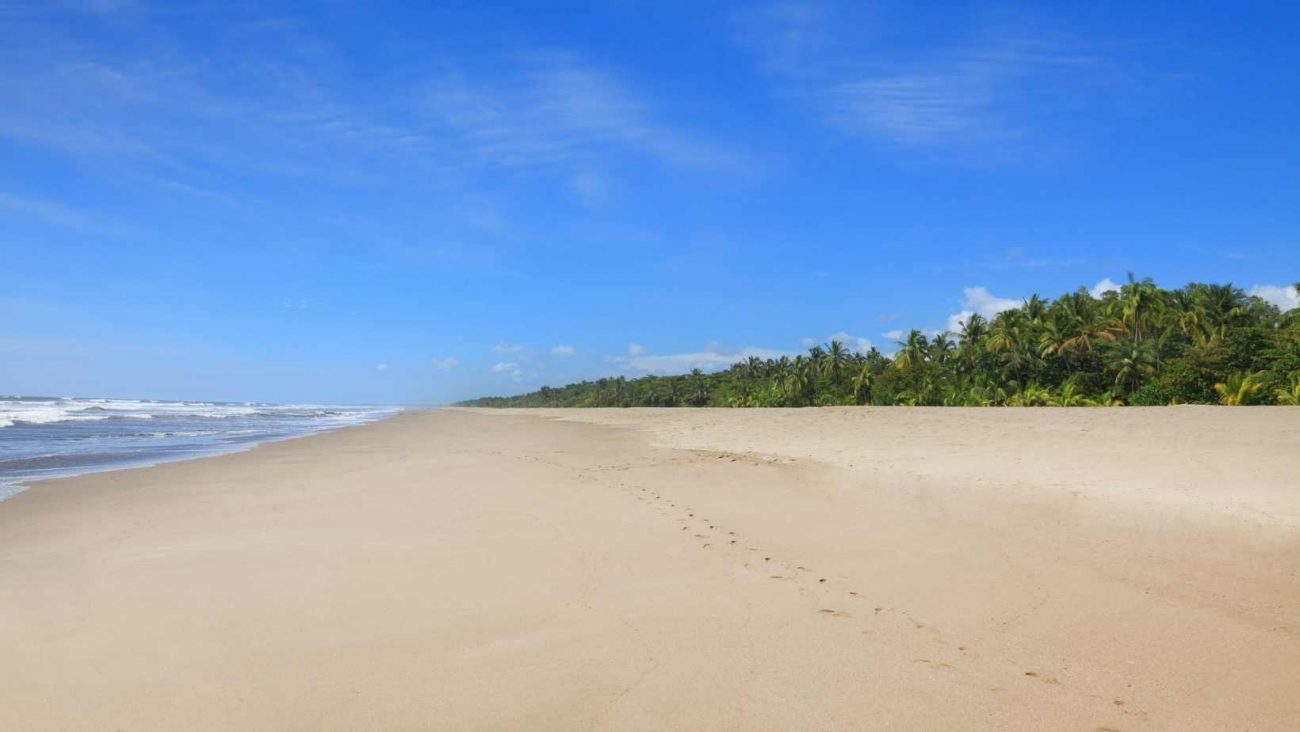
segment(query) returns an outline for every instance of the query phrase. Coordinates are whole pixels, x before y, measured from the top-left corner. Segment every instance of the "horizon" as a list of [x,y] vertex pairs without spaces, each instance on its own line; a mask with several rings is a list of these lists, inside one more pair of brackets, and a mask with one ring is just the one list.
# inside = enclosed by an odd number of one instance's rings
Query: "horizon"
[[1300,10],[1288,5],[1227,13],[1172,3],[1039,6],[1027,12],[979,2],[933,9],[825,3],[571,6],[579,21],[548,4],[498,3],[413,10],[394,3],[164,6],[148,2],[100,1],[0,5],[0,161],[0,288],[0,391],[16,394],[89,394],[103,398],[422,406],[601,378],[722,368],[750,356],[781,356],[833,339],[887,353],[901,332],[948,330],[965,313],[995,314],[1031,296],[1113,288],[1130,272],[1166,287],[1229,282],[1282,308],[1300,306],[1300,139],[1293,133],[1300,101],[1292,76],[1300,55],[1289,37]]

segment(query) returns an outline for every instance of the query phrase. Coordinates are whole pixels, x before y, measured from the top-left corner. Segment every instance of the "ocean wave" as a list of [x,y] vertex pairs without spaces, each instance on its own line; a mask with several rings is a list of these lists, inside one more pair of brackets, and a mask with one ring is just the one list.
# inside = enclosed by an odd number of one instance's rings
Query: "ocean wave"
[[401,410],[387,407],[356,407],[314,404],[273,404],[36,397],[0,398],[0,501],[23,483],[47,478],[92,472],[246,449],[261,443],[300,436],[381,419]]
[[119,419],[230,420],[234,419],[303,420],[339,419],[360,421],[390,411],[380,408],[351,408],[326,405],[274,405],[259,403],[231,403],[184,401],[171,402],[143,400],[41,398],[8,398],[0,399],[0,428],[15,426]]

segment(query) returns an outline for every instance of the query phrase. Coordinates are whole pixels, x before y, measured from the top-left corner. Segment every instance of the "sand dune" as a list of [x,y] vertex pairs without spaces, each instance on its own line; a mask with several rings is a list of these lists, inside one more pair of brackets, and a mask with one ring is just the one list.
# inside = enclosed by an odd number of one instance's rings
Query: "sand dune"
[[915,409],[425,412],[222,457],[50,482],[0,505],[0,729],[866,729],[1298,729],[1300,710],[1300,410],[1182,408],[1149,410],[935,410]]

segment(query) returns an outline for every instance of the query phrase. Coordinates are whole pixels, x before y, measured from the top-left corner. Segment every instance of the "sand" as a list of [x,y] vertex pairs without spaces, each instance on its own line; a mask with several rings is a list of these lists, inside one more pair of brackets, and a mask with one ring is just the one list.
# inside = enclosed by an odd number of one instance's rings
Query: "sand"
[[0,729],[1067,729],[1300,730],[1300,408],[1172,409],[958,409],[429,411],[220,457],[48,482],[0,504]]

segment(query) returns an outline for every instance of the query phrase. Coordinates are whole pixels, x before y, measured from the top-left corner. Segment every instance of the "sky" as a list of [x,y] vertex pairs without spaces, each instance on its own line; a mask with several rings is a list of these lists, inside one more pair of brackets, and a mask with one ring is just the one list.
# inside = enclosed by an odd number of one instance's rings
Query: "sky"
[[119,0],[0,0],[0,393],[303,402],[430,404],[598,377],[718,368],[748,355],[780,355],[838,336],[855,348],[892,351],[900,330],[941,330],[968,312],[996,313],[1030,295],[1112,287],[1131,273],[1174,287],[1193,281],[1230,282],[1289,308],[1300,303],[1292,285],[1300,276],[1300,6],[1294,3],[1112,2],[1077,3],[751,2],[158,2]]

